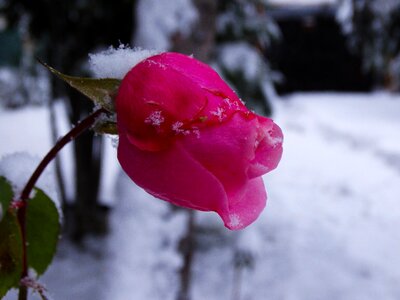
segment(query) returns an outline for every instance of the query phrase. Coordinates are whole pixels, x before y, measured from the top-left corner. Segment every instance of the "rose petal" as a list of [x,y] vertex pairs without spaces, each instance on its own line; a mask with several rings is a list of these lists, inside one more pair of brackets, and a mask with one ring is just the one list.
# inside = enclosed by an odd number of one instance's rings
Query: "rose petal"
[[123,132],[120,136],[118,151],[118,158],[121,165],[124,170],[133,181],[154,196],[173,203],[177,205],[205,211],[227,211],[227,199],[226,194],[222,186],[216,177],[190,156],[186,150],[178,144],[165,151],[154,152],[144,151],[131,144],[126,136]]
[[245,228],[256,220],[266,205],[267,197],[266,191],[261,177],[257,177],[246,182],[241,188],[239,193],[231,194],[228,195],[230,205],[227,213],[223,212],[218,212],[223,220],[226,227],[232,230],[239,230]]
[[254,128],[257,124],[257,120],[247,121],[241,114],[236,114],[228,122],[204,128],[200,132],[199,137],[193,136],[186,136],[183,140],[179,141],[188,152],[208,170],[221,181],[225,189],[234,189],[242,184],[247,178],[246,172],[249,165],[250,161],[254,159],[254,146],[256,135]]
[[[268,120],[260,122],[263,126],[260,127],[264,132],[263,136],[259,142],[257,142],[257,145],[254,159],[252,160],[247,172],[249,178],[254,178],[262,175],[276,168],[278,164],[281,159],[283,150],[282,146],[283,140],[283,135],[281,129],[274,123],[270,119],[262,118]],[[270,126],[266,126],[269,122]],[[259,120],[262,117],[258,117]]]

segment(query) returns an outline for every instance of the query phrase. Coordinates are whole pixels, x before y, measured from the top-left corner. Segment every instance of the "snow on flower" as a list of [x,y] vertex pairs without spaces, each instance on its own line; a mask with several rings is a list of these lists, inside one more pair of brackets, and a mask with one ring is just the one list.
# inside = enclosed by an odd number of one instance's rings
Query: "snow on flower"
[[132,180],[151,194],[159,198],[180,206],[203,211],[215,211],[220,215],[226,227],[233,230],[242,229],[255,221],[265,206],[267,197],[261,175],[273,170],[279,163],[282,153],[282,131],[271,119],[259,116],[247,109],[237,96],[220,77],[217,73],[208,66],[190,57],[176,53],[163,53],[146,58],[133,67],[123,79],[116,98],[117,121],[119,137],[118,158],[122,167]]
[[156,111],[154,112],[153,112],[146,118],[144,122],[147,124],[150,124],[157,127],[161,125],[164,121],[165,120],[163,116],[162,115],[162,111]]
[[93,54],[89,54],[89,62],[90,68],[93,74],[98,78],[113,78],[122,79],[130,69],[144,59],[145,59],[158,53],[157,51],[147,50],[136,48],[131,49],[130,47],[121,44],[118,48],[110,47],[105,51]]

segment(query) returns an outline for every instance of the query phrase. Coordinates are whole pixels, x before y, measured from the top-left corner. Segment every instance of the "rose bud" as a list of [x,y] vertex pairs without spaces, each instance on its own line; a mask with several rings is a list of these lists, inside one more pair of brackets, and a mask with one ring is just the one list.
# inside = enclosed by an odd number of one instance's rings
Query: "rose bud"
[[119,136],[118,157],[121,166],[133,181],[154,196],[179,206],[204,211],[214,211],[219,214],[227,228],[234,230],[241,229],[252,223],[259,215],[265,206],[267,195],[261,175],[273,170],[281,159],[283,135],[280,129],[271,119],[257,115],[247,109],[243,103],[213,69],[191,57],[176,53],[163,53],[145,59],[132,68],[123,79],[116,98],[117,123]]

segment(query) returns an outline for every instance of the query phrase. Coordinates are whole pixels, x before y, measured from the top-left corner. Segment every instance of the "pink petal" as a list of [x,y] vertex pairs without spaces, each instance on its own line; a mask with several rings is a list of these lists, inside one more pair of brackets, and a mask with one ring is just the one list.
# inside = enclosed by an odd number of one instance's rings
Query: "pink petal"
[[167,150],[155,152],[143,151],[131,144],[124,133],[120,133],[120,137],[118,151],[118,158],[121,165],[124,170],[133,181],[154,196],[181,206],[206,211],[227,211],[227,197],[223,187],[216,177],[190,156],[186,150],[178,144]]
[[195,136],[187,136],[183,139],[179,141],[198,162],[218,178],[223,185],[225,190],[235,190],[248,178],[247,173],[247,168],[249,167],[250,161],[254,159],[254,147],[256,136],[255,126],[257,125],[256,119],[249,121],[239,114],[235,114],[228,122],[208,127],[202,129],[198,138]]
[[254,178],[262,175],[276,168],[282,156],[283,149],[282,147],[283,139],[283,135],[281,129],[274,123],[269,119],[257,116],[261,125],[260,129],[263,133],[260,141],[257,142],[257,146],[254,159],[251,162],[250,166],[248,170],[248,174],[249,178]]
[[220,211],[219,214],[223,220],[226,227],[232,230],[239,230],[245,228],[256,220],[266,205],[267,195],[261,176],[247,181],[244,185],[243,185],[238,193],[228,195],[229,199],[229,208],[228,212]]

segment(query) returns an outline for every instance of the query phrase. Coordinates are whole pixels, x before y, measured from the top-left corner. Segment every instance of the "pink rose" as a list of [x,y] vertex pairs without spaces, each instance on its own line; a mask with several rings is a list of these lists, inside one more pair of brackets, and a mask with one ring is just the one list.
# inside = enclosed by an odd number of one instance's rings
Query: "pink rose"
[[271,119],[259,116],[249,111],[238,97],[220,77],[217,73],[208,66],[190,57],[176,53],[163,53],[145,59],[131,69],[122,81],[116,100],[117,121],[119,134],[118,158],[122,167],[134,182],[156,197],[180,206],[205,211],[214,211],[219,214],[227,228],[234,230],[241,229],[252,223],[265,207],[267,196],[261,175],[275,169],[282,155],[282,131]]

